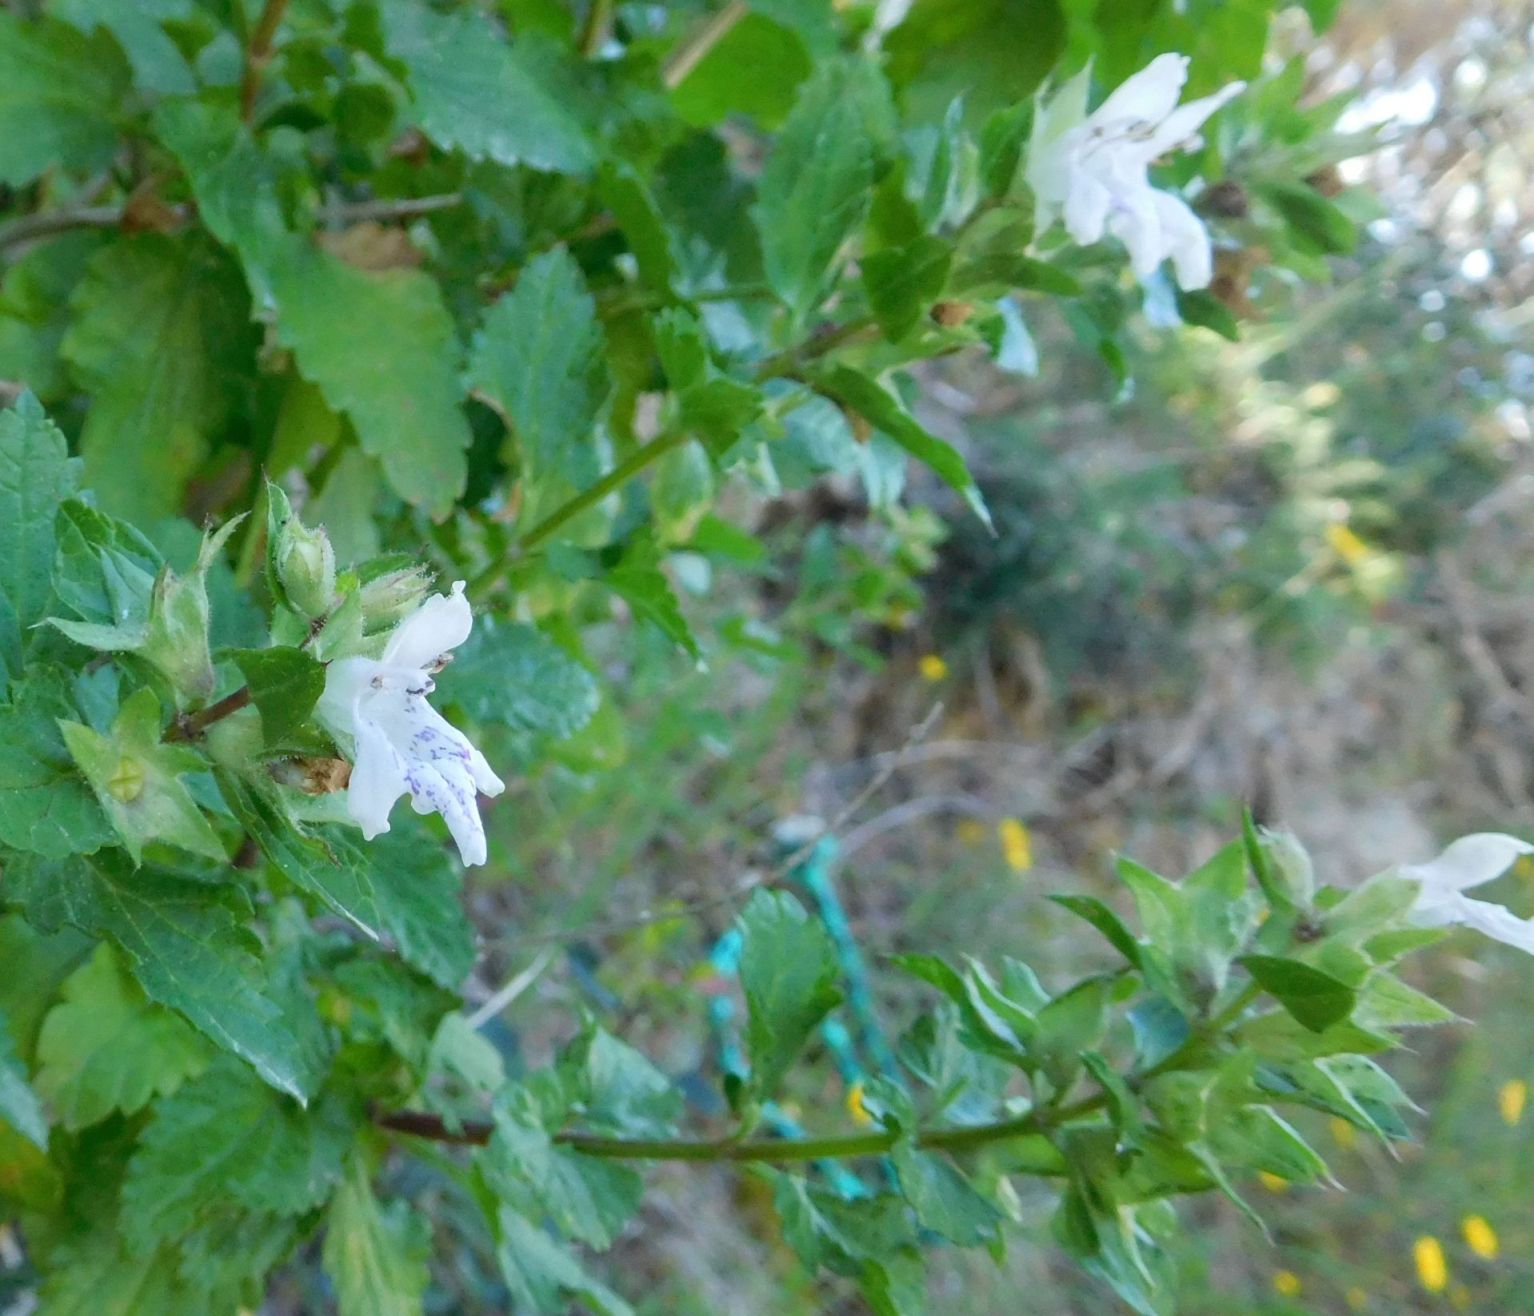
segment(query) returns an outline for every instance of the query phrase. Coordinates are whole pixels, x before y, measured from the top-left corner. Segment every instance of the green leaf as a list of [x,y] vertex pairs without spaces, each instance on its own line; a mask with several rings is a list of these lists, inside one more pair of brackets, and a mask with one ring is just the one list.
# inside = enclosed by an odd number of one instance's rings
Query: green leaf
[[1351,220],[1335,205],[1305,183],[1275,180],[1261,184],[1257,190],[1262,197],[1269,202],[1309,250],[1330,254],[1348,254],[1357,246],[1357,230]]
[[1235,316],[1225,304],[1212,294],[1204,290],[1186,291],[1179,289],[1176,293],[1178,312],[1184,323],[1207,328],[1229,341],[1235,342],[1240,341],[1240,325]]
[[1141,968],[1141,949],[1139,943],[1117,915],[1103,902],[1095,897],[1076,895],[1051,895],[1049,899],[1081,918],[1101,933],[1118,952],[1135,968]]
[[10,863],[5,874],[8,895],[22,905],[30,922],[48,932],[66,923],[92,935],[112,938],[150,1000],[178,1011],[218,1045],[247,1060],[270,1085],[302,1098],[312,1083],[295,1038],[267,990],[255,939],[244,927],[250,916],[249,902],[240,889],[152,867],[133,869],[116,851],[104,851],[90,861]]
[[951,245],[939,238],[924,235],[906,247],[867,254],[861,261],[861,277],[870,306],[886,339],[897,343],[911,332],[931,305],[944,292],[952,258]]
[[328,404],[351,419],[363,451],[379,460],[390,488],[440,521],[465,489],[470,431],[460,405],[460,353],[454,327],[436,280],[419,269],[363,272],[295,237],[276,246],[268,277],[278,307],[277,338],[293,352],[301,375],[318,386]]
[[474,957],[472,933],[459,905],[456,872],[445,851],[415,830],[388,833],[362,847],[345,829],[332,828],[312,837],[297,826],[273,794],[228,772],[218,773],[221,790],[233,813],[269,862],[294,885],[317,898],[376,940],[394,945],[403,958],[448,989],[456,988],[467,974]]
[[242,278],[227,256],[204,240],[148,234],[109,244],[93,258],[73,298],[74,317],[61,348],[80,384],[93,396],[80,443],[86,479],[108,510],[142,523],[178,511],[186,485],[234,409],[237,392],[252,372],[257,341]]
[[497,1218],[499,1240],[497,1250],[498,1263],[513,1300],[513,1310],[559,1316],[570,1310],[570,1298],[577,1298],[599,1316],[633,1316],[633,1309],[620,1297],[586,1273],[578,1261],[543,1229],[513,1208],[502,1207]]
[[47,1122],[36,1095],[29,1084],[26,1069],[15,1052],[5,1017],[0,1014],[0,1120],[46,1152],[48,1141]]
[[1255,1105],[1238,1108],[1217,1121],[1209,1134],[1209,1144],[1215,1155],[1227,1165],[1274,1174],[1290,1183],[1305,1184],[1328,1178],[1329,1172],[1325,1162],[1292,1127],[1268,1107]]
[[671,1134],[684,1105],[681,1090],[640,1052],[600,1028],[589,1028],[562,1059],[562,1066],[573,1070],[584,1124],[595,1129],[633,1137],[665,1137]]
[[65,440],[30,393],[24,393],[10,409],[0,413],[0,597],[7,601],[18,632],[9,640],[0,633],[0,660],[8,643],[14,643],[18,653],[27,630],[46,615],[52,592],[51,580],[57,543],[55,520],[61,501],[75,491],[76,465],[69,458]]
[[951,282],[952,289],[956,294],[993,295],[1016,290],[1035,291],[1061,298],[1081,296],[1084,288],[1074,276],[1048,262],[1026,256],[1019,252],[1007,251],[973,258],[955,269]]
[[91,959],[74,972],[63,985],[60,1002],[46,1015],[38,1040],[38,1090],[50,1101],[64,1127],[73,1131],[98,1122],[112,1113],[134,1114],[157,1096],[166,1096],[208,1067],[209,1046],[175,1013],[151,1002],[134,980],[109,942],[100,944]]
[[814,384],[818,389],[862,417],[912,456],[926,465],[961,496],[987,527],[991,528],[991,519],[982,497],[961,455],[951,446],[922,427],[906,410],[902,403],[873,378],[849,366],[835,365],[817,374]]
[[867,92],[854,82],[861,76],[876,77],[871,68],[862,74],[850,66],[828,62],[803,87],[759,178],[756,217],[768,285],[801,320],[819,304],[836,274],[833,261],[867,214],[875,159],[858,99]]
[[576,492],[592,484],[602,471],[594,434],[598,416],[611,389],[602,330],[578,266],[566,251],[558,248],[534,259],[522,272],[514,289],[490,308],[473,344],[469,369],[470,386],[502,414],[511,429],[523,464],[524,505],[521,514],[532,525]]
[[52,858],[94,852],[117,835],[91,790],[81,778],[60,732],[58,718],[76,713],[61,683],[42,672],[12,688],[13,705],[0,707],[0,844]]
[[597,179],[599,195],[625,237],[636,262],[641,283],[652,291],[665,295],[672,291],[678,279],[678,259],[671,234],[652,191],[638,171],[626,161],[604,162]]
[[124,701],[108,737],[78,722],[60,719],[58,725],[66,745],[135,862],[140,861],[144,845],[156,841],[169,843],[223,863],[228,852],[179,776],[206,767],[202,757],[188,748],[161,743],[159,701],[146,686]]
[[787,893],[757,890],[736,922],[743,939],[739,973],[749,1012],[746,1037],[753,1089],[763,1098],[773,1093],[814,1029],[842,997],[837,985],[838,970],[834,946],[823,924],[809,916],[797,900]]
[[967,116],[980,116],[1025,100],[1044,82],[1064,50],[1067,32],[1064,5],[1055,0],[976,0],[960,5],[948,0],[916,0],[900,25],[884,39],[892,81],[901,93],[905,113],[916,121],[938,121],[955,96],[963,95]]
[[229,651],[227,655],[239,668],[251,692],[252,699],[261,716],[263,738],[268,748],[285,743],[309,720],[325,685],[325,666],[300,649],[285,646],[265,649],[241,649]]
[[1341,981],[1299,961],[1264,955],[1244,956],[1240,961],[1264,990],[1276,997],[1295,1020],[1313,1032],[1320,1033],[1350,1017],[1357,999],[1357,993]]
[[617,562],[602,578],[608,587],[625,600],[637,616],[653,625],[674,643],[696,658],[701,652],[661,565],[660,551],[651,533],[636,534]]
[[226,1206],[231,1200],[247,1209],[284,1216],[302,1215],[325,1202],[340,1178],[355,1129],[333,1101],[307,1110],[256,1080],[249,1070],[226,1058],[157,1104],[132,1157],[122,1191],[124,1235],[132,1245],[149,1248],[160,1238],[185,1234],[210,1210]]
[[639,1174],[622,1164],[577,1152],[554,1142],[543,1126],[528,1092],[511,1087],[498,1098],[494,1110],[494,1132],[486,1151],[484,1164],[488,1182],[500,1200],[519,1214],[540,1218],[546,1216],[563,1233],[596,1248],[608,1248],[638,1206],[643,1188]]
[[477,618],[470,639],[454,652],[453,661],[436,680],[443,702],[459,706],[475,722],[503,724],[523,736],[563,739],[578,733],[595,714],[600,698],[598,683],[590,671],[535,626],[486,616]]
[[49,18],[26,19],[0,9],[0,183],[19,187],[55,167],[83,173],[106,166],[117,146],[117,131],[113,119],[128,82],[128,69],[111,38],[101,33],[88,38],[68,25]]
[[428,1279],[429,1236],[425,1218],[401,1200],[385,1211],[373,1193],[364,1157],[354,1154],[327,1211],[322,1260],[325,1271],[335,1288],[340,1316],[420,1316]]
[[950,1161],[937,1154],[920,1151],[907,1142],[901,1142],[893,1149],[892,1158],[903,1191],[921,1225],[960,1246],[969,1247],[993,1241],[997,1236],[1002,1213],[987,1198],[981,1195]]
[[131,64],[137,84],[148,91],[164,95],[191,94],[196,88],[196,80],[186,58],[161,24],[168,20],[185,20],[192,17],[192,0],[138,0],[134,5],[121,5],[115,0],[52,0],[49,12],[87,33],[102,28],[112,33]]
[[527,42],[509,43],[479,13],[438,14],[412,0],[386,0],[381,8],[390,51],[406,67],[416,120],[430,139],[475,158],[553,171],[582,172],[592,166],[593,152],[578,118],[562,102],[556,89],[541,82],[537,63],[527,57]]
[[813,62],[801,38],[792,30],[759,14],[749,13],[729,28],[672,90],[671,102],[681,120],[697,127],[710,127],[735,114],[750,115],[766,128],[776,127],[793,106],[795,91],[812,72]]
[[53,587],[62,606],[86,622],[136,635],[147,633],[150,605],[156,577],[164,564],[158,552],[142,534],[127,523],[105,515],[84,502],[68,498],[61,504],[55,524],[58,548]]

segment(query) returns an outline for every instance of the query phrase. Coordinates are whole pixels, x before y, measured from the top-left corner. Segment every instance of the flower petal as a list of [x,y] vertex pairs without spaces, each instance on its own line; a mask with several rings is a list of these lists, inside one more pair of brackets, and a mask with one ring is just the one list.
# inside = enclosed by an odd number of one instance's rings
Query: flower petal
[[436,594],[426,599],[418,610],[399,624],[389,638],[382,655],[383,663],[409,668],[426,669],[442,656],[462,644],[468,637],[472,628],[472,610],[464,594],[465,582],[457,581],[449,595]]
[[1115,89],[1089,118],[1091,124],[1109,128],[1129,123],[1158,124],[1173,112],[1187,78],[1189,57],[1176,53],[1164,53]]
[[1462,902],[1462,917],[1459,921],[1494,939],[1534,955],[1534,920],[1519,918],[1504,907],[1490,902],[1467,899]]
[[1203,289],[1209,285],[1213,272],[1212,244],[1207,228],[1195,213],[1179,196],[1157,189],[1152,195],[1160,223],[1164,253],[1171,259],[1179,286],[1185,290]]
[[1425,896],[1430,897],[1437,893],[1463,891],[1493,880],[1503,874],[1520,856],[1534,853],[1534,845],[1510,835],[1499,833],[1478,833],[1465,836],[1451,843],[1438,857],[1423,865],[1400,865],[1401,874],[1420,882]]
[[359,825],[365,838],[370,840],[389,829],[389,815],[395,802],[408,790],[407,765],[382,728],[373,721],[363,718],[356,721],[354,731],[355,757],[347,795],[348,812]]
[[343,749],[350,749],[353,741],[357,702],[366,691],[379,664],[368,658],[355,657],[332,661],[327,667],[325,686],[315,710],[316,718]]
[[1147,159],[1153,159],[1170,151],[1193,143],[1204,123],[1218,110],[1245,89],[1246,83],[1237,81],[1208,96],[1189,102],[1172,110],[1158,125],[1145,146]]
[[1071,178],[1064,209],[1066,227],[1074,241],[1082,245],[1090,245],[1102,238],[1113,202],[1113,196],[1105,185],[1085,170],[1075,169],[1071,171]]
[[1132,268],[1137,278],[1144,280],[1154,274],[1167,253],[1155,197],[1159,194],[1146,186],[1115,195],[1115,209],[1108,226],[1110,231],[1123,242],[1130,255]]

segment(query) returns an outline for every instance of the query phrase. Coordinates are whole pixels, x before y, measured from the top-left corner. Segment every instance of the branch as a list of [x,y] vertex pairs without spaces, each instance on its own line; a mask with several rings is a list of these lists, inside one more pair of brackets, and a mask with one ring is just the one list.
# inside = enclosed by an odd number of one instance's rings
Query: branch
[[250,37],[246,50],[240,88],[241,118],[247,124],[252,120],[265,68],[271,57],[273,42],[290,0],[267,0]]
[[199,711],[177,720],[166,736],[167,741],[189,740],[199,735],[209,726],[247,707],[253,701],[250,687],[244,686],[214,703]]
[[[606,1159],[663,1161],[788,1162],[882,1156],[893,1150],[900,1138],[895,1131],[789,1139],[626,1139],[568,1131],[554,1135],[553,1141],[586,1154]],[[921,1130],[914,1137],[915,1145],[923,1150],[963,1151],[995,1142],[1045,1132],[1102,1108],[1108,1102],[1105,1092],[1066,1106],[1035,1110],[1007,1120],[978,1125]],[[456,1145],[483,1146],[491,1139],[495,1125],[484,1121],[467,1121],[458,1129],[448,1127],[440,1117],[424,1112],[407,1111],[375,1116],[374,1124],[392,1131]]]
[[[0,228],[0,251],[32,240],[82,228],[110,229],[123,227],[129,218],[127,206],[80,206],[24,216]],[[414,198],[381,198],[330,205],[319,211],[318,218],[324,224],[345,224],[369,221],[377,222],[412,218],[452,208],[464,203],[462,193],[455,192]],[[182,225],[194,219],[195,211],[190,204],[166,207],[169,218]]]

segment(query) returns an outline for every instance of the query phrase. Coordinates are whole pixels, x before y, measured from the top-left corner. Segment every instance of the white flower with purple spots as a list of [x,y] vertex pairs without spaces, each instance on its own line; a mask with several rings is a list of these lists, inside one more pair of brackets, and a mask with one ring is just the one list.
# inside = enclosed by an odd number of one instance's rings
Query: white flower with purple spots
[[347,809],[368,840],[389,830],[389,815],[398,798],[408,793],[417,814],[441,813],[467,866],[485,863],[487,846],[477,801],[477,791],[493,797],[505,788],[479,751],[426,702],[435,687],[432,675],[451,651],[468,639],[473,619],[462,581],[455,583],[450,595],[433,595],[391,632],[380,659],[349,657],[330,662],[316,715],[354,764],[347,795]]
[[1185,55],[1170,53],[1161,55],[1114,90],[1092,114],[1085,112],[1091,71],[1086,69],[1036,109],[1025,175],[1035,198],[1040,233],[1061,217],[1074,242],[1087,246],[1110,234],[1125,243],[1136,276],[1144,281],[1170,258],[1178,284],[1188,290],[1206,287],[1212,278],[1212,248],[1207,228],[1180,196],[1151,187],[1147,172],[1152,162],[1172,150],[1196,143],[1203,123],[1246,85],[1234,82],[1215,94],[1178,106],[1190,63]]
[[1468,897],[1463,892],[1501,877],[1520,857],[1534,853],[1534,845],[1503,833],[1478,833],[1459,838],[1429,863],[1399,866],[1400,874],[1419,883],[1418,895],[1411,911],[1411,921],[1421,927],[1469,926],[1491,938],[1534,954],[1534,919],[1520,918],[1501,905]]

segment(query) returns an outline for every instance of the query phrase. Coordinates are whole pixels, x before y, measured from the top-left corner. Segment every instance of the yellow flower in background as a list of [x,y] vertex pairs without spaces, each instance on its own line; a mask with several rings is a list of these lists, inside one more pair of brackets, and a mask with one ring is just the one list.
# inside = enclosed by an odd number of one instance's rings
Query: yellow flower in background
[[1413,1249],[1413,1256],[1419,1282],[1424,1290],[1430,1293],[1442,1293],[1447,1287],[1449,1280],[1446,1258],[1440,1242],[1433,1236],[1426,1235],[1416,1238]]
[[1357,1139],[1355,1126],[1340,1117],[1332,1116],[1329,1122],[1331,1132],[1335,1142],[1343,1149],[1351,1149],[1355,1147]]
[[1510,1126],[1516,1126],[1521,1120],[1527,1100],[1527,1084],[1521,1080],[1515,1079],[1505,1082],[1499,1089],[1497,1098],[1499,1110],[1504,1121]]
[[1350,566],[1356,566],[1370,556],[1372,551],[1360,537],[1345,524],[1332,523],[1325,528],[1325,536],[1327,543],[1342,561]]
[[862,1081],[855,1081],[847,1091],[845,1101],[847,1110],[856,1124],[863,1126],[871,1125],[874,1121],[864,1102],[865,1089]]
[[1021,873],[1028,871],[1033,863],[1030,831],[1018,818],[1004,818],[998,825],[997,832],[1006,862],[1014,872]]
[[955,832],[957,838],[960,843],[967,846],[977,846],[985,837],[987,828],[976,818],[965,818],[958,823]]
[[1484,1217],[1473,1214],[1466,1217],[1462,1223],[1462,1232],[1468,1246],[1477,1256],[1487,1260],[1493,1260],[1499,1255],[1500,1249],[1499,1239],[1494,1229]]
[[920,658],[918,664],[918,670],[923,679],[929,682],[938,682],[944,679],[949,673],[949,668],[944,659],[936,654],[929,653]]
[[1269,1191],[1276,1194],[1286,1192],[1289,1186],[1288,1182],[1275,1174],[1265,1171],[1261,1171],[1258,1176],[1260,1183]]
[[1299,1277],[1289,1270],[1280,1270],[1273,1275],[1272,1282],[1274,1290],[1280,1295],[1287,1298],[1297,1297],[1302,1292],[1302,1283]]
[[1345,1299],[1350,1309],[1357,1311],[1364,1311],[1369,1303],[1368,1294],[1361,1288],[1357,1286],[1352,1286],[1345,1292]]

